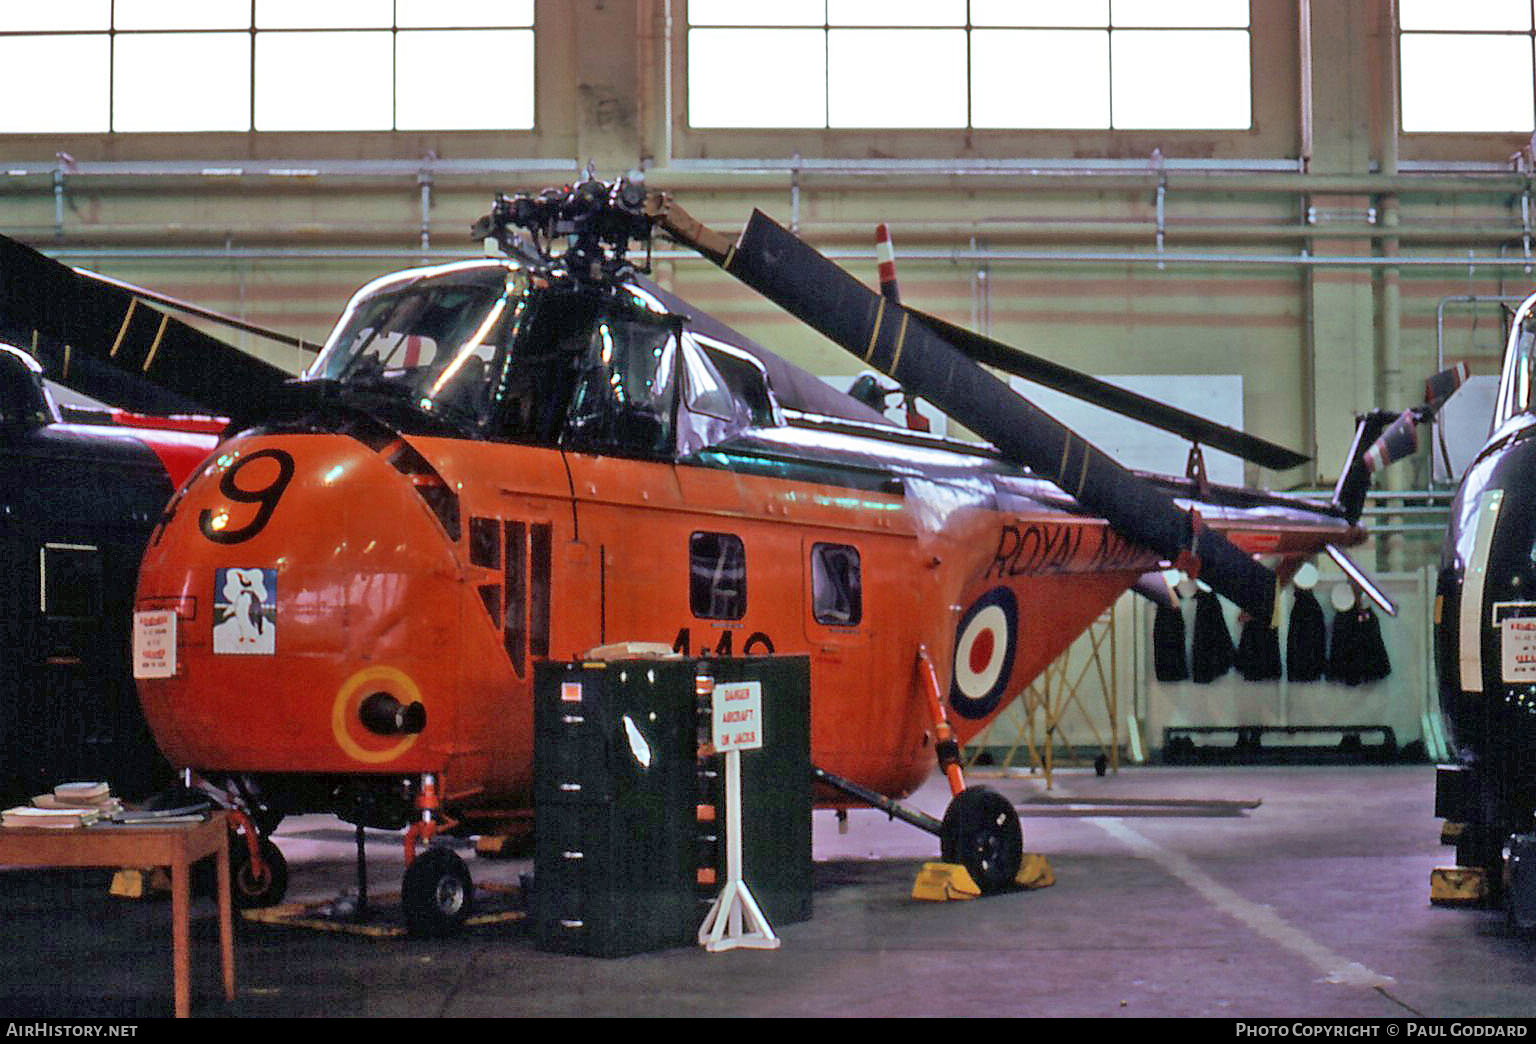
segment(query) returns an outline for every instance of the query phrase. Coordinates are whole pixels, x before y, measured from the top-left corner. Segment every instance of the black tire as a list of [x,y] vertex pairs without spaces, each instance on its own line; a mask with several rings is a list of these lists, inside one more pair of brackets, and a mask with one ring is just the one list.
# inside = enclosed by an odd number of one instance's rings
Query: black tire
[[254,870],[247,841],[243,835],[231,834],[230,866],[232,903],[238,909],[250,909],[268,907],[280,903],[286,893],[288,881],[288,869],[282,853],[269,838],[260,838],[259,847],[263,867],[259,873]]
[[995,791],[983,786],[972,786],[953,799],[945,813],[941,831],[941,855],[944,862],[963,864],[983,894],[993,894],[1012,887],[1022,863],[1022,831],[1017,813],[1011,802]]
[[409,934],[420,937],[437,937],[457,932],[471,913],[473,905],[473,883],[463,860],[452,850],[442,846],[429,848],[417,856],[406,870],[402,887],[402,907]]

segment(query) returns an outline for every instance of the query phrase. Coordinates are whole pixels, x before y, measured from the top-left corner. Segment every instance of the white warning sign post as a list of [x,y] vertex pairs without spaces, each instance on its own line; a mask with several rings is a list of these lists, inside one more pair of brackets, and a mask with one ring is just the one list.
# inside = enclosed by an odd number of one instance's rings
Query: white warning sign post
[[780,942],[758,906],[742,876],[741,751],[763,746],[761,684],[755,681],[715,685],[706,674],[697,679],[700,690],[712,689],[712,740],[716,751],[724,753],[726,769],[727,880],[700,928],[697,941],[712,953],[739,947],[766,949],[779,948]]

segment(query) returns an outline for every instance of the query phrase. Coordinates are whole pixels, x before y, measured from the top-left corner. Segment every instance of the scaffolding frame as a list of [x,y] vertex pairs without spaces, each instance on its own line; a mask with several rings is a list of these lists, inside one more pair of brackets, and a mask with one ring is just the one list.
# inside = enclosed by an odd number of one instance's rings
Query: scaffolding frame
[[[1118,646],[1114,607],[1109,607],[1018,696],[1020,723],[1007,743],[987,742],[1005,721],[997,719],[968,743],[967,765],[972,768],[985,748],[1006,747],[1000,766],[1012,769],[1022,750],[1027,755],[1029,771],[1042,773],[1047,789],[1051,789],[1058,745],[1068,752],[1068,763],[1083,764],[1074,751],[1095,748],[1109,770],[1118,772],[1120,755],[1118,683]],[[1095,682],[1108,724],[1108,737],[1083,702],[1093,697]],[[1077,743],[1073,729],[1086,728],[1092,742]],[[1069,713],[1076,708],[1076,720],[1069,720]]]

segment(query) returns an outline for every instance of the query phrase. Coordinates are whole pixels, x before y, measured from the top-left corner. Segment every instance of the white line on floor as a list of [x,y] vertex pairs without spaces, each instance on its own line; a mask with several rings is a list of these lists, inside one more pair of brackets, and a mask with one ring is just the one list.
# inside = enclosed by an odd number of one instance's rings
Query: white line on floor
[[1117,818],[1087,817],[1085,821],[1094,824],[1129,847],[1139,856],[1150,860],[1191,888],[1217,908],[1281,947],[1303,958],[1320,971],[1328,982],[1351,986],[1382,987],[1394,984],[1395,980],[1339,955],[1284,920],[1268,907],[1247,900],[1200,869],[1186,856],[1168,849],[1145,837]]

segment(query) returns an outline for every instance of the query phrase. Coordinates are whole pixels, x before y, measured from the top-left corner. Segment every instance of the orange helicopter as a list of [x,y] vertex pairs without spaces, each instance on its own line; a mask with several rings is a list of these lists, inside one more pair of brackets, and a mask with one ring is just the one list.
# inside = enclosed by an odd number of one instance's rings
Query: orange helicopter
[[[460,858],[430,841],[440,832],[506,832],[533,815],[533,665],[621,642],[660,643],[688,655],[804,654],[811,660],[813,757],[823,806],[873,802],[940,836],[945,859],[964,863],[987,892],[1008,886],[1019,866],[1022,839],[1014,808],[993,790],[964,786],[957,752],[1125,591],[1166,567],[1184,569],[1262,620],[1274,619],[1277,585],[1314,553],[1358,543],[1371,435],[1363,425],[1331,504],[1209,484],[1198,461],[1201,444],[1284,469],[1303,457],[1013,349],[875,293],[759,212],[732,242],[633,179],[570,186],[498,200],[473,231],[501,256],[387,274],[356,293],[315,362],[297,382],[242,370],[245,419],[172,498],[149,541],[138,583],[135,630],[161,654],[137,674],[144,712],[165,755],[216,793],[244,824],[236,876],[244,903],[276,902],[286,879],[281,854],[266,835],[285,812],[328,811],[360,825],[407,829],[403,903],[414,930],[448,931],[468,913],[473,885]],[[644,280],[628,252],[660,231],[709,258],[991,443],[975,445],[903,429]],[[1197,443],[1186,479],[1129,472],[1001,384],[980,363],[1021,374],[1182,434]],[[101,305],[97,324],[116,361],[173,384],[195,356],[163,322],[150,348],[149,298],[133,296],[140,320]],[[938,761],[956,795],[942,822],[898,806]],[[13,279],[91,280],[12,251]]]

